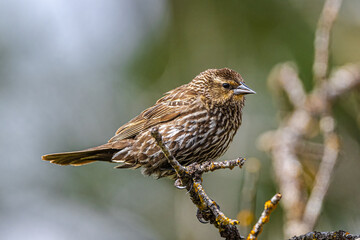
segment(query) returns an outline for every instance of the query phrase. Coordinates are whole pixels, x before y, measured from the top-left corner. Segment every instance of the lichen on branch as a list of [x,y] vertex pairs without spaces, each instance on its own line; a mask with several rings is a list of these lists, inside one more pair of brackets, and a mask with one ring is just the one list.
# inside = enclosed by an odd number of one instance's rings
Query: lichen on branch
[[[221,169],[232,169],[235,167],[242,167],[246,160],[243,158],[219,162],[212,162],[210,161],[202,163],[194,163],[187,166],[182,166],[173,156],[165,144],[163,143],[161,134],[155,126],[151,131],[151,133],[167,159],[169,164],[173,167],[177,178],[174,185],[179,188],[186,188],[192,201],[196,206],[198,210],[196,216],[201,223],[209,223],[214,225],[220,231],[220,236],[228,240],[238,240],[245,239],[239,232],[236,226],[240,222],[238,221],[227,217],[220,209],[219,205],[207,195],[202,185],[202,173],[210,172]],[[263,214],[259,220],[258,223],[253,229],[252,234],[256,237],[251,239],[257,239],[257,237],[261,232],[263,225],[268,221],[270,213],[276,206],[281,198],[281,194],[277,194],[269,201],[265,205],[265,209]]]

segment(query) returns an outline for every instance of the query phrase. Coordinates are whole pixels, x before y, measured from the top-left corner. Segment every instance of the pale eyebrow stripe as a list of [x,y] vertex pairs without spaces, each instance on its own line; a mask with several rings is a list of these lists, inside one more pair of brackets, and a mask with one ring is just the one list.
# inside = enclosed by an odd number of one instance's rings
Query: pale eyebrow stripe
[[215,79],[214,77],[214,82],[221,83],[222,83],[226,82],[230,84],[231,86],[236,87],[242,83],[239,83],[234,80],[222,79],[218,77],[216,77]]

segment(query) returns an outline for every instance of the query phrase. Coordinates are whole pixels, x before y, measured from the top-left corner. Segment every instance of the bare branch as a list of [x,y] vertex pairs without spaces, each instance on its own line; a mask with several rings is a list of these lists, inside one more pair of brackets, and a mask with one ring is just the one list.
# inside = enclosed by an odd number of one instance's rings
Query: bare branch
[[[339,153],[339,141],[335,131],[335,121],[331,114],[332,102],[345,93],[355,88],[360,86],[360,65],[350,64],[339,69],[332,74],[329,82],[325,82],[321,85],[317,85],[311,93],[305,96],[305,102],[303,106],[292,101],[294,108],[292,113],[283,119],[278,129],[269,133],[265,133],[260,139],[261,148],[271,152],[274,166],[274,170],[279,184],[280,190],[284,195],[282,203],[285,211],[285,223],[284,230],[286,236],[297,235],[312,230],[319,216],[325,195],[328,189],[330,183],[330,179]],[[322,151],[322,160],[317,173],[313,189],[309,198],[306,202],[306,189],[302,180],[302,174],[303,170],[298,155],[298,149],[304,142],[310,126],[315,124],[316,126],[320,126],[320,131],[324,137]],[[278,78],[287,79],[296,79],[293,71],[285,65],[282,65],[284,70],[278,72]],[[297,99],[291,91],[290,84],[293,80],[281,80],[285,92],[289,95],[289,99]],[[295,80],[297,82],[301,80]]]
[[333,101],[340,96],[355,88],[360,88],[360,64],[348,64],[339,68],[331,74],[330,78],[326,85],[323,86],[324,90],[323,91],[327,92],[327,97],[329,101]]
[[188,171],[188,172],[193,173],[191,172],[205,173],[211,171],[211,172],[217,170],[221,169],[225,169],[227,168],[231,170],[238,165],[241,169],[245,162],[245,159],[243,158],[237,158],[239,159],[230,160],[219,162],[205,162],[200,164],[198,163],[192,164],[187,167]]
[[[342,0],[326,0],[316,31],[314,64],[313,68],[315,85],[311,93],[306,94],[296,71],[296,67],[288,63],[277,65],[271,73],[269,81],[275,82],[274,96],[280,91],[284,91],[293,107],[292,111],[281,119],[278,129],[264,134],[259,141],[261,148],[271,153],[276,177],[283,196],[282,204],[285,214],[284,234],[288,237],[313,230],[321,211],[324,199],[329,187],[331,178],[339,153],[339,139],[335,131],[335,120],[332,114],[332,103],[346,93],[360,86],[360,64],[349,64],[340,68],[332,73],[327,81],[330,33],[340,8]],[[304,182],[302,165],[300,161],[300,156],[308,156],[313,153],[312,157],[321,157],[321,162],[315,177],[314,185],[308,198],[306,193],[307,189]],[[311,143],[307,140],[314,138],[320,134],[324,137],[322,143]],[[299,153],[299,149],[304,152]]]
[[[320,125],[325,133],[324,138],[324,151],[323,156],[318,172],[316,176],[315,183],[312,191],[307,203],[303,216],[303,222],[307,225],[307,229],[313,229],[318,218],[322,207],[323,201],[328,190],[330,183],[330,179],[332,175],[338,156],[339,152],[339,139],[337,135],[333,132],[334,128],[334,119],[328,116],[323,118]],[[326,121],[331,123],[325,123]]]
[[315,35],[315,54],[313,68],[314,75],[314,79],[315,83],[319,84],[323,82],[326,78],[328,67],[329,49],[330,35],[333,24],[338,14],[342,1],[343,0],[327,0],[324,6],[319,20],[317,29]]
[[306,230],[302,221],[301,220],[302,215],[305,205],[304,205],[306,193],[301,179],[301,175],[303,171],[301,163],[300,163],[296,154],[296,148],[297,144],[301,139],[306,130],[306,126],[310,123],[311,119],[310,115],[304,110],[299,110],[299,109],[294,112],[284,124],[285,126],[279,128],[276,132],[272,141],[273,146],[272,146],[271,151],[275,174],[276,175],[280,190],[283,194],[282,204],[284,208],[286,221],[285,222],[284,229],[286,235],[297,234],[301,234]]
[[273,85],[277,88],[277,90],[281,89],[285,91],[292,105],[299,108],[303,106],[306,98],[306,94],[301,81],[298,76],[298,74],[294,64],[289,62],[276,66],[270,75],[273,76],[270,80],[277,83]]

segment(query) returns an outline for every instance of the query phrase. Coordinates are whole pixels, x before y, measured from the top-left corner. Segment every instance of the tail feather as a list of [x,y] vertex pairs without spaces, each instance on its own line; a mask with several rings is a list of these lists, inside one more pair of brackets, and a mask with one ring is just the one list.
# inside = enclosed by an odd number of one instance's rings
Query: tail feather
[[94,162],[95,161],[106,161],[111,162],[113,154],[119,150],[115,149],[100,149],[96,150],[90,149],[89,150],[85,150],[72,152],[68,152],[51,154],[42,156],[42,160],[51,161],[49,162],[61,165],[69,165],[78,166]]

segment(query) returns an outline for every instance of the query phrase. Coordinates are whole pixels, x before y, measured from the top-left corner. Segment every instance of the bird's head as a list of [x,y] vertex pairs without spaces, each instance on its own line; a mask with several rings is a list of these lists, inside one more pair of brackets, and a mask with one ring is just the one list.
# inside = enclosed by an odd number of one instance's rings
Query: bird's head
[[201,73],[197,76],[190,82],[190,86],[196,91],[203,96],[209,101],[215,105],[222,105],[231,103],[238,104],[242,104],[245,99],[244,95],[257,93],[244,84],[244,82],[240,74],[233,70],[226,68],[220,69],[209,69]]

